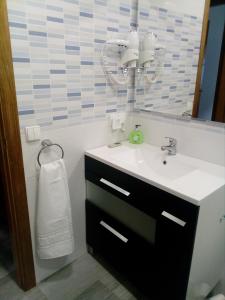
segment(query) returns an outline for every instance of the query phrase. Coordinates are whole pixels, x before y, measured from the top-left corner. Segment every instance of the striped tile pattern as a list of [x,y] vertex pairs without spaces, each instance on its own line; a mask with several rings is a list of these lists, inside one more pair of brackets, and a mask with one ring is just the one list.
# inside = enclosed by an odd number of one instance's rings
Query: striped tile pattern
[[104,75],[100,61],[100,52],[106,39],[115,38],[124,38],[130,27],[136,26],[137,0],[117,0],[111,1],[99,0],[8,0],[8,10],[16,85],[19,115],[21,128],[37,124],[46,128],[61,127],[106,118],[107,113],[127,110],[134,97],[131,85],[123,87],[113,88]]
[[[136,81],[136,91],[137,107],[148,110],[164,112],[173,110],[185,111],[188,107],[192,107],[197,69],[202,24],[202,20],[198,17],[168,10],[163,7],[155,6],[151,5],[151,1],[145,0],[141,0],[138,15],[139,30],[141,38],[149,31],[155,33],[158,37],[159,43],[165,47],[165,53],[160,70],[160,74],[155,83],[150,84],[145,80]],[[148,69],[148,72],[151,73],[152,69]]]

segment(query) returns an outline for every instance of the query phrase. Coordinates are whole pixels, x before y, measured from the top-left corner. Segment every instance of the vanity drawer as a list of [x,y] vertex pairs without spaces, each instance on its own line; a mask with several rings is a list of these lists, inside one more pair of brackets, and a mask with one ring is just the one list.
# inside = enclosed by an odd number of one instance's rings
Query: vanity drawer
[[93,250],[93,254],[101,257],[111,265],[124,276],[133,282],[143,291],[152,294],[154,285],[153,283],[151,289],[149,285],[154,278],[155,268],[155,249],[152,244],[151,244],[129,229],[117,220],[86,199],[86,230],[87,232],[86,237],[88,246]]
[[[151,203],[151,209],[149,209],[149,203],[143,199],[147,197],[151,202],[151,198],[155,198],[154,197],[153,193],[150,198],[146,189],[148,185],[134,177],[127,174],[96,160],[86,156],[85,159],[85,173],[86,179],[92,182],[97,185],[130,204],[139,209],[147,213],[148,213],[154,217],[160,214],[160,210],[158,209],[158,205],[154,205],[154,202]],[[144,200],[140,201],[140,198]]]
[[111,193],[135,207],[155,218],[159,218],[163,211],[165,210],[169,213],[186,222],[188,227],[195,228],[198,216],[199,207],[162,190],[114,168],[97,160],[87,156],[85,156],[85,173],[86,179],[90,181]]

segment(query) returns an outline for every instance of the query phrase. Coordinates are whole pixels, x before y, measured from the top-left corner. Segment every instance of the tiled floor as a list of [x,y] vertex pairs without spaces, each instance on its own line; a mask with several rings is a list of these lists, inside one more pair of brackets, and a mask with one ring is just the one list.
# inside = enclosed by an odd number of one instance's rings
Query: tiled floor
[[7,274],[13,271],[13,260],[10,248],[11,248],[10,241],[5,231],[0,229],[0,251],[0,279],[4,278]]
[[21,290],[11,278],[10,275],[0,279],[0,300],[26,300],[30,299],[35,300],[133,300],[137,299],[111,275],[93,258],[90,255],[86,254],[70,265],[61,270],[43,282],[37,287],[26,293]]
[[9,271],[1,264],[1,261],[0,263],[0,280],[8,275]]

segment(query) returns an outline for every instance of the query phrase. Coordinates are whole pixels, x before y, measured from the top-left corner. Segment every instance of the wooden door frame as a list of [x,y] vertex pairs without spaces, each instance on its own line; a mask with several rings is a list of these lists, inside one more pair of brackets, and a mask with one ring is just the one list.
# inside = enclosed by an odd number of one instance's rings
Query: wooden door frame
[[211,0],[205,0],[205,4],[203,20],[202,31],[200,49],[199,57],[197,74],[196,81],[195,92],[193,105],[192,116],[194,118],[198,118],[199,107],[200,103],[201,89],[202,71],[204,59],[206,43],[207,38],[208,26],[209,14],[210,10]]
[[0,158],[2,173],[5,175],[3,179],[5,187],[6,197],[10,228],[12,236],[12,247],[16,271],[16,280],[18,284],[22,289],[26,290],[30,289],[36,285],[33,257],[31,237],[29,217],[26,190],[22,153],[18,115],[17,103],[12,58],[8,19],[6,0],[1,0],[0,3],[0,86]]

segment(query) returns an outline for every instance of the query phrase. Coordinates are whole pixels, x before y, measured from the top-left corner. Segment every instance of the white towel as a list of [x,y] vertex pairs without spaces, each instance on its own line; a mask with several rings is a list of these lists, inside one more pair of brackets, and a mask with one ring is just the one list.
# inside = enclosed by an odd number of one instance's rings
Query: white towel
[[60,257],[71,254],[74,250],[74,241],[72,225],[71,207],[68,184],[64,161],[61,159],[50,163],[44,164],[41,166],[39,182],[39,192],[37,210],[37,226],[36,230],[37,234],[37,250],[38,256],[42,259],[48,259]]

